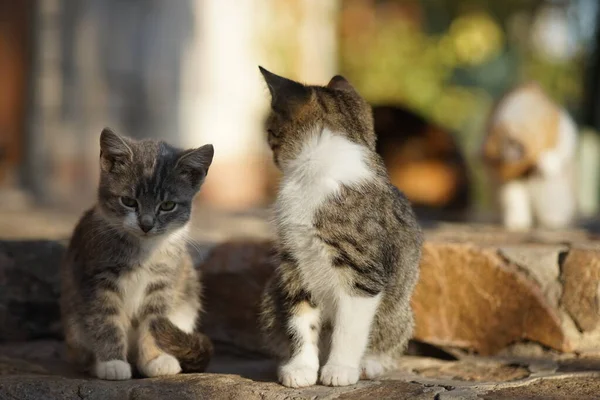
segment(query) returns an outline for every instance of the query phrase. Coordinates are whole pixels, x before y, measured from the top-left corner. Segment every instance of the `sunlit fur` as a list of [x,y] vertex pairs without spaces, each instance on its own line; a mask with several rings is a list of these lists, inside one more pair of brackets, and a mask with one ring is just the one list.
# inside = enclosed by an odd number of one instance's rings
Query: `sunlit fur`
[[375,137],[370,107],[343,77],[334,77],[326,87],[304,85],[261,70],[272,95],[271,112],[267,120],[268,140],[276,163],[283,173],[275,208],[279,258],[279,267],[267,285],[261,303],[260,324],[267,348],[280,360],[278,372],[279,382],[288,387],[308,386],[318,382],[332,386],[352,385],[362,376],[371,380],[394,366],[412,333],[413,321],[410,299],[417,279],[422,238],[421,231],[408,201],[390,182],[381,158],[375,152]]

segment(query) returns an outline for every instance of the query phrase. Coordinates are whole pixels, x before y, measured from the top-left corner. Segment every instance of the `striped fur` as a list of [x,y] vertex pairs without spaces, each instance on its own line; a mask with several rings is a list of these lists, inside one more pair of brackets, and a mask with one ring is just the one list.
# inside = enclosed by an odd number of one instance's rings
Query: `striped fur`
[[409,202],[390,182],[382,160],[375,150],[375,138],[371,108],[343,77],[334,77],[326,87],[304,85],[261,70],[272,94],[272,111],[267,121],[269,143],[275,162],[282,171],[283,176],[275,207],[275,223],[278,235],[279,267],[265,289],[261,306],[260,324],[268,348],[280,359],[279,380],[284,386],[297,387],[312,385],[319,379],[324,385],[341,386],[355,383],[362,376],[371,379],[390,368],[402,353],[413,331],[413,317],[410,300],[418,275],[418,265],[421,251],[422,235]]
[[[158,141],[134,141],[105,130],[101,136],[101,175],[97,204],[84,214],[76,227],[63,263],[61,273],[62,284],[61,307],[65,336],[71,359],[92,370],[93,374],[102,379],[129,379],[132,374],[130,363],[134,363],[144,376],[173,375],[189,366],[194,370],[204,370],[212,352],[211,342],[196,330],[202,308],[200,296],[200,278],[187,251],[187,233],[193,197],[198,192],[212,160],[213,150],[210,145],[193,150],[183,151]],[[164,207],[165,202],[176,203],[173,207]]]

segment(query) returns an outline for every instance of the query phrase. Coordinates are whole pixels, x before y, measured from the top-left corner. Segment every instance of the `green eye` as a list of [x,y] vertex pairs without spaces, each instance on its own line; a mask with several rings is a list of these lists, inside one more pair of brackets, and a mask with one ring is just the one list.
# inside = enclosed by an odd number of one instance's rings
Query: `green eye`
[[174,209],[176,205],[176,203],[172,201],[164,201],[160,206],[160,210],[165,211],[170,211]]
[[137,206],[137,202],[135,199],[128,197],[120,197],[120,200],[122,204],[126,207],[131,208],[136,208]]

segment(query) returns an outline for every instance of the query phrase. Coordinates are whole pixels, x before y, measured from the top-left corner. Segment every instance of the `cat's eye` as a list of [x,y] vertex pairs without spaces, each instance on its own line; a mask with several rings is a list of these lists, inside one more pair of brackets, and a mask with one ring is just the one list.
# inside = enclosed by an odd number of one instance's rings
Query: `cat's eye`
[[134,198],[124,196],[119,198],[122,204],[126,207],[131,208],[136,208],[137,206],[137,202]]
[[171,201],[164,201],[160,206],[160,210],[163,211],[171,211],[175,208],[176,204],[175,202]]

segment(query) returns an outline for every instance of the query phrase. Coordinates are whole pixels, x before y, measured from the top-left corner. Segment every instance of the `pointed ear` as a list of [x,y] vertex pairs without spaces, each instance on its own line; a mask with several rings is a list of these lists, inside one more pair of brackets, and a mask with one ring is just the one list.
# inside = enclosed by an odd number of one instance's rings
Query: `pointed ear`
[[279,76],[259,66],[260,71],[262,74],[269,89],[272,98],[271,105],[272,109],[277,112],[286,113],[293,111],[293,108],[304,103],[310,99],[311,90],[304,85],[295,81]]
[[127,142],[127,139],[117,134],[108,128],[104,128],[100,136],[100,157],[101,169],[106,172],[111,172],[114,168],[124,164],[132,160],[133,152],[130,146]]
[[212,162],[214,154],[214,148],[212,144],[208,144],[198,148],[185,151],[179,158],[176,165],[176,170],[189,181],[192,186],[199,186],[203,182],[205,177]]
[[340,75],[335,75],[330,81],[326,87],[332,89],[336,90],[351,91],[356,91],[353,87],[345,78]]

